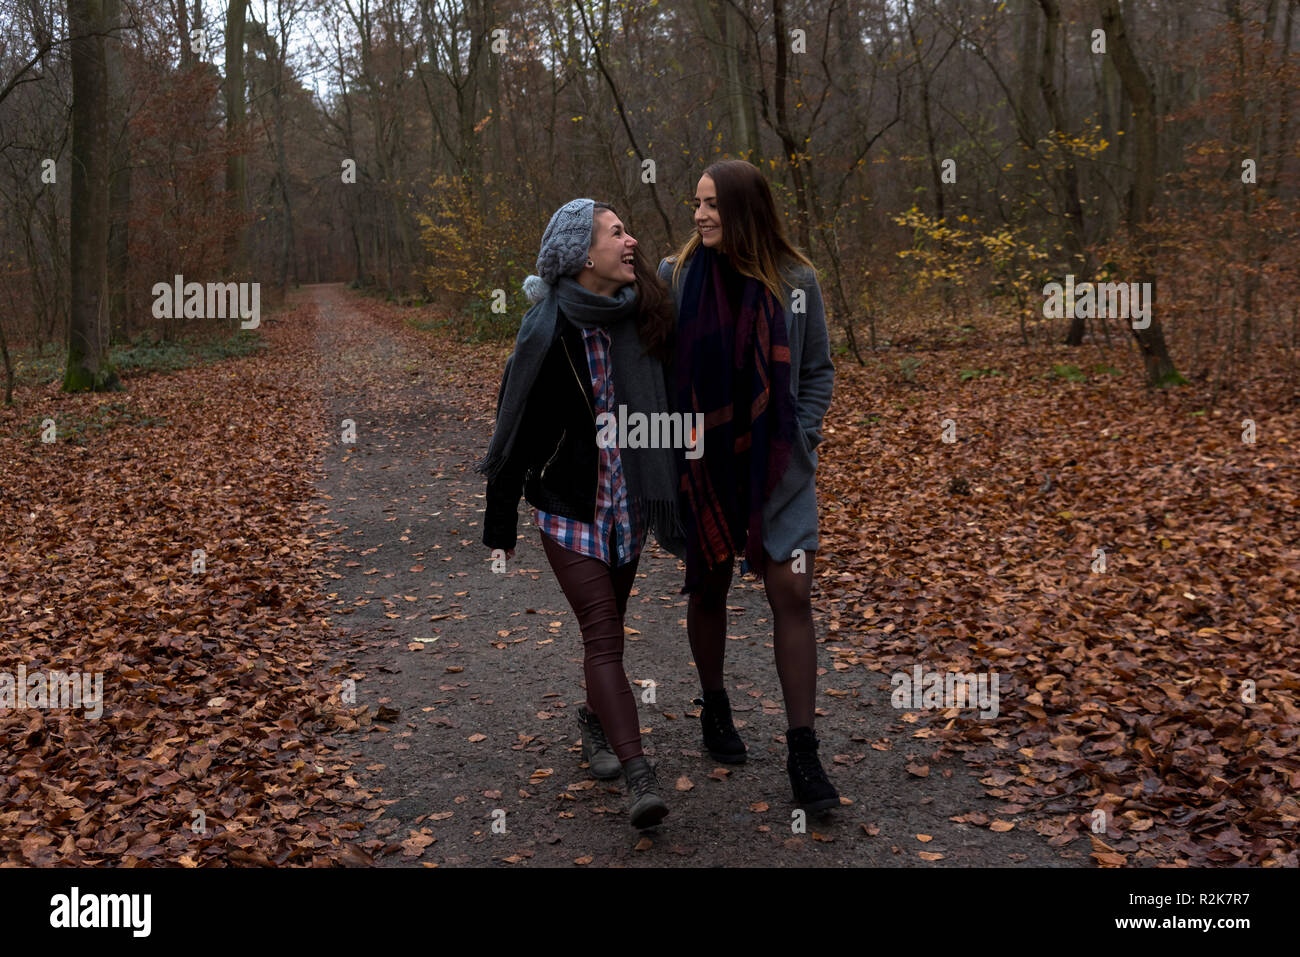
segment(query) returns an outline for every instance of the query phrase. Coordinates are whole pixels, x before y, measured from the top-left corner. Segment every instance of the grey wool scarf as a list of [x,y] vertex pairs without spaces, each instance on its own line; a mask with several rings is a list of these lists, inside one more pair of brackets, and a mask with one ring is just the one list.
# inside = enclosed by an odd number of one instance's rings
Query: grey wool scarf
[[[524,317],[499,390],[496,426],[486,456],[476,467],[492,482],[499,474],[516,442],[526,403],[549,350],[560,333],[559,312],[580,329],[603,327],[611,337],[611,358],[616,406],[626,405],[628,413],[664,413],[671,409],[660,361],[646,354],[636,328],[637,296],[635,284],[624,285],[613,298],[594,294],[569,276],[561,277]],[[618,448],[629,491],[647,525],[661,542],[667,537],[680,538],[683,534],[677,503],[677,475],[674,450],[670,448]]]

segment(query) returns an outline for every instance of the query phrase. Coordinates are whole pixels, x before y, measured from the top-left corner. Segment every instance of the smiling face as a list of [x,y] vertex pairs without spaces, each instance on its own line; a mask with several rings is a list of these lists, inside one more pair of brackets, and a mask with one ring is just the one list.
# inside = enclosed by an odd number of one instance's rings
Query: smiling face
[[579,275],[579,282],[601,295],[613,295],[619,288],[637,280],[632,257],[638,243],[630,234],[626,233],[622,222],[611,209],[598,209],[594,215],[592,241],[588,255],[593,265],[583,269]]
[[714,181],[709,175],[703,175],[698,183],[694,202],[695,209],[694,220],[702,244],[714,248],[719,248],[722,240],[721,220],[717,207],[717,195]]

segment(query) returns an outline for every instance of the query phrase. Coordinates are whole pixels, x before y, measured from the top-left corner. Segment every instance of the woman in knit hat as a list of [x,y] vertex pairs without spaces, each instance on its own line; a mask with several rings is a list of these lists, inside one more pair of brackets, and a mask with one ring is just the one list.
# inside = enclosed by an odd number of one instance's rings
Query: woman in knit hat
[[707,167],[696,188],[694,230],[675,257],[661,261],[659,275],[674,288],[678,309],[674,396],[680,412],[705,415],[704,454],[694,459],[679,458],[684,519],[688,634],[702,688],[701,717],[705,747],[717,761],[743,763],[747,751],[733,724],[722,672],[727,624],[726,602],[735,558],[762,579],[773,614],[775,660],[789,723],[787,769],[796,803],[810,811],[838,807],[839,797],[819,761],[815,736],[816,648],[810,599],[814,554],[819,544],[815,476],[822,421],[830,403],[834,376],[820,290],[811,262],[785,239],[769,186],[757,168],[742,160],[724,160]]
[[642,829],[658,823],[668,813],[655,773],[642,752],[635,699],[623,669],[624,613],[647,530],[662,538],[681,534],[676,501],[676,468],[672,449],[620,447],[598,442],[597,416],[626,406],[628,415],[666,412],[670,406],[663,363],[670,347],[674,319],[666,291],[611,207],[588,199],[575,199],[556,210],[543,236],[535,274],[523,284],[532,306],[524,317],[501,383],[495,431],[480,470],[488,477],[483,543],[513,558],[519,495],[534,506],[543,549],[581,627],[588,703],[577,711],[584,755],[599,778],[627,777],[632,825]]

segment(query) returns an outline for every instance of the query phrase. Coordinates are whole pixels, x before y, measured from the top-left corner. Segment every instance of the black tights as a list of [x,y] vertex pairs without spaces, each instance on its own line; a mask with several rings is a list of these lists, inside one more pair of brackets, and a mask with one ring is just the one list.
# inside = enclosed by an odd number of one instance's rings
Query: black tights
[[584,669],[589,710],[595,713],[616,756],[622,762],[643,755],[635,699],[623,668],[624,632],[623,621],[638,562],[634,560],[616,568],[563,547],[542,532],[543,548],[560,585],[577,618],[584,646]]
[[[775,661],[790,727],[813,727],[816,689],[816,658],[815,637],[810,600],[814,551],[806,551],[804,572],[794,572],[794,561],[778,563],[764,553],[764,582],[766,595],[773,614]],[[722,690],[727,618],[726,599],[732,576],[731,562],[715,569],[689,598],[687,615],[688,635],[702,688],[707,691]]]

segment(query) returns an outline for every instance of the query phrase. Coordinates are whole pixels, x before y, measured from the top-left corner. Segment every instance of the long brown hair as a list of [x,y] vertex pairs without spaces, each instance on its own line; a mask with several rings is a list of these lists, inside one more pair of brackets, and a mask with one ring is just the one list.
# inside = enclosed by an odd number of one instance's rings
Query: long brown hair
[[[638,244],[633,253],[633,261],[637,294],[637,321],[638,334],[647,354],[666,362],[671,354],[671,347],[675,326],[675,315],[668,291],[647,259]],[[593,221],[599,210],[609,210],[618,215],[610,204],[595,201],[593,208]]]
[[[809,259],[787,239],[769,184],[757,167],[744,160],[724,159],[709,165],[703,172],[714,181],[722,233],[721,251],[726,254],[737,271],[764,284],[781,303],[786,304],[785,287],[789,284],[782,280],[783,270],[797,263],[814,269]],[[683,266],[701,244],[699,232],[694,229],[675,255],[672,282],[676,286]]]

